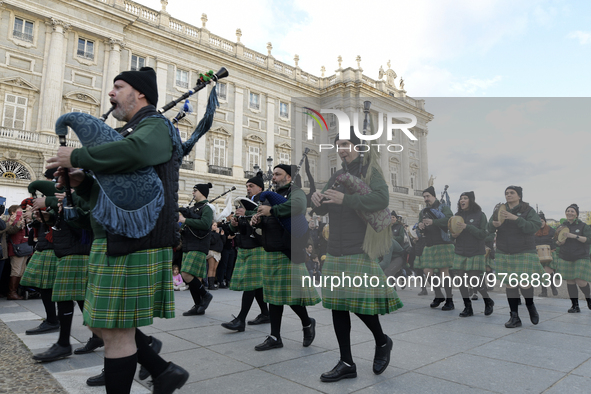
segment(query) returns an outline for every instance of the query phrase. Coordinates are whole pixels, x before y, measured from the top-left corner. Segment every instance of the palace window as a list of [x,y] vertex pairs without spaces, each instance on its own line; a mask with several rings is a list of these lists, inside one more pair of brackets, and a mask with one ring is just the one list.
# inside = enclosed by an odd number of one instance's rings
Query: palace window
[[145,66],[145,59],[146,58],[135,55],[132,55],[131,63],[131,67],[130,67],[132,71],[139,71],[139,69]]
[[261,167],[260,152],[260,148],[257,146],[249,146],[248,159],[248,169],[249,171],[254,168],[255,164]]
[[225,83],[218,83],[217,86],[217,93],[219,98],[223,100],[227,100],[227,84]]
[[330,160],[330,175],[332,176],[337,170],[337,160],[338,159],[334,158]]
[[24,20],[20,18],[15,18],[13,33],[13,37],[22,40],[22,41],[33,42],[33,31],[34,23],[29,21]]
[[289,119],[289,104],[282,102],[280,102],[280,117]]
[[31,180],[31,175],[29,171],[21,164],[15,161],[9,160],[0,161],[0,178],[18,179]]
[[178,69],[176,71],[176,78],[175,85],[182,88],[188,88],[189,86],[189,72],[184,70]]
[[216,166],[222,167],[226,167],[226,141],[222,139],[214,138],[213,143],[211,163],[209,164]]
[[282,164],[291,164],[290,155],[289,153],[281,152],[279,152],[279,163]]
[[259,110],[260,108],[260,95],[255,93],[250,92],[249,97],[249,108]]
[[6,94],[5,99],[3,119],[2,126],[8,128],[24,130],[25,128],[26,117],[27,107],[27,98],[18,96],[11,94]]
[[94,60],[94,42],[86,39],[80,38],[79,37],[78,42],[77,56],[83,58],[90,60]]

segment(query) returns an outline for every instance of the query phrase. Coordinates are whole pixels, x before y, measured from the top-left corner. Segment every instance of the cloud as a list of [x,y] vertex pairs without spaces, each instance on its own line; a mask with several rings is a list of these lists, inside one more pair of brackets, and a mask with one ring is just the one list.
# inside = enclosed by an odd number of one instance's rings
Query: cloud
[[456,92],[466,94],[472,94],[483,91],[494,85],[503,79],[498,75],[489,79],[485,79],[469,78],[463,82],[457,83],[453,83],[451,87],[452,92]]
[[591,43],[591,32],[575,31],[568,34],[567,37],[568,38],[574,39],[578,39],[580,44],[583,45]]

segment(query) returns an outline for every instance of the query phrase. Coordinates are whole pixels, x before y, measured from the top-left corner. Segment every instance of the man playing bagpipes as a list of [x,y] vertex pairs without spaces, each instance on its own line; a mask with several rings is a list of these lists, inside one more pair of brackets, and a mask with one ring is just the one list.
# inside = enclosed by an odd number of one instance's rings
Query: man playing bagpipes
[[[89,261],[88,287],[84,309],[84,321],[92,331],[103,338],[105,344],[104,375],[107,393],[126,393],[130,391],[138,361],[147,369],[154,382],[154,393],[169,393],[183,385],[188,380],[188,372],[175,364],[164,361],[149,344],[149,338],[135,328],[152,324],[154,317],[174,318],[174,299],[171,268],[172,248],[178,244],[177,224],[178,220],[178,182],[182,151],[180,137],[170,122],[156,111],[158,92],[155,71],[147,66],[137,71],[125,71],[115,77],[113,90],[109,93],[114,118],[127,123],[122,127],[127,137],[115,141],[76,149],[64,146],[59,148],[56,156],[48,160],[48,168],[61,167],[59,184],[66,184],[66,169],[81,168],[92,171],[93,176],[80,170],[69,170],[70,184],[81,198],[89,201],[92,212],[91,222],[95,238],[92,245]],[[153,169],[152,184],[162,186],[162,192],[155,208],[148,207],[132,212],[117,210],[107,203],[114,196],[132,202],[140,198],[139,190],[145,191],[145,185],[129,185],[126,174],[145,168]],[[141,230],[152,224],[152,229],[146,234],[115,233],[105,229],[124,226]],[[103,190],[107,183],[99,184],[102,174],[110,175],[110,190]],[[106,214],[121,217],[109,223],[97,220]],[[154,209],[159,209],[157,219],[150,223],[145,217],[154,218]],[[113,192],[109,198],[104,198],[107,192]]]
[[[375,287],[368,284],[352,285],[344,280],[342,284],[333,288],[322,286],[323,307],[332,310],[332,320],[340,351],[340,360],[332,370],[322,374],[319,379],[324,382],[334,382],[346,378],[357,378],[356,366],[353,361],[350,338],[351,325],[350,312],[355,313],[373,334],[375,341],[375,351],[373,363],[373,373],[380,374],[388,367],[393,341],[383,332],[378,315],[393,312],[403,306],[394,289],[387,284],[386,276],[377,262],[378,257],[388,253],[392,243],[391,222],[390,213],[387,209],[389,201],[388,188],[378,163],[378,153],[373,150],[362,157],[353,147],[361,142],[351,129],[351,139],[334,138],[338,153],[342,161],[342,168],[331,177],[322,192],[315,192],[311,199],[315,212],[320,215],[328,213],[330,226],[327,253],[322,275],[331,278],[362,277],[378,278],[379,284]],[[379,217],[370,218],[368,214],[377,213]]]
[[[307,276],[307,271],[303,262],[303,243],[301,252],[302,258],[299,262],[300,252],[292,243],[291,235],[280,221],[300,215],[305,213],[307,205],[305,193],[299,188],[292,185],[292,172],[295,176],[296,166],[280,164],[274,167],[272,181],[276,186],[276,193],[285,199],[285,202],[272,206],[268,198],[257,208],[257,214],[251,219],[251,224],[261,228],[263,247],[266,253],[263,265],[263,287],[264,301],[269,303],[271,333],[263,343],[255,346],[255,350],[262,351],[283,347],[280,331],[284,305],[288,305],[297,314],[301,321],[303,329],[303,347],[309,347],[315,338],[315,319],[309,317],[306,306],[314,305],[320,302],[320,298],[309,282],[306,287],[302,282],[301,278]],[[292,225],[291,230],[295,231]]]

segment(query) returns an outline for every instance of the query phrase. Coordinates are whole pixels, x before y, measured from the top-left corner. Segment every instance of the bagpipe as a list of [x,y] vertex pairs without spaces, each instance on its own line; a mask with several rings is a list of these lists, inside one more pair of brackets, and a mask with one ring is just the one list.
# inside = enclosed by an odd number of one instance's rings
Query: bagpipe
[[[131,238],[141,238],[152,231],[164,204],[164,192],[162,183],[153,167],[149,166],[130,173],[120,174],[110,174],[92,173],[100,188],[97,204],[92,210],[93,218],[109,232]],[[92,147],[122,140],[132,131],[124,129],[121,134],[104,123],[113,107],[99,119],[84,113],[68,113],[60,117],[56,123],[56,133],[59,137],[61,146],[65,146],[69,127],[75,132],[83,147]],[[181,144],[179,132],[170,121],[166,121],[173,144],[179,153],[178,160],[189,153],[199,138],[207,132],[211,126],[218,102],[214,86],[212,90],[204,117],[197,126],[190,139]],[[165,119],[162,114],[209,84],[229,75],[227,70],[222,67],[215,75],[212,70],[201,76],[195,87],[158,110],[158,115]],[[68,204],[71,204],[69,178],[65,175],[64,184],[66,189]]]
[[[56,183],[52,181],[42,180],[37,180],[32,182],[28,186],[28,192],[37,199],[37,192],[39,192],[46,197],[51,197],[55,196],[55,193],[61,193],[65,191],[56,189]],[[38,208],[38,212],[39,219],[43,224],[47,233],[49,230],[49,224],[42,210]],[[52,229],[59,229],[59,215]],[[47,207],[44,211],[47,212]],[[63,209],[62,214],[63,216]]]
[[[421,211],[422,219],[428,219],[435,220],[444,218],[445,214],[439,209],[434,208],[426,207]],[[449,194],[447,193],[448,185],[445,185],[444,190],[441,194],[441,198],[439,201],[439,208],[441,208],[445,206],[449,208],[451,205]],[[442,239],[447,242],[451,242],[450,236],[448,232],[440,229]],[[424,229],[417,233],[420,237],[425,237],[425,229]]]

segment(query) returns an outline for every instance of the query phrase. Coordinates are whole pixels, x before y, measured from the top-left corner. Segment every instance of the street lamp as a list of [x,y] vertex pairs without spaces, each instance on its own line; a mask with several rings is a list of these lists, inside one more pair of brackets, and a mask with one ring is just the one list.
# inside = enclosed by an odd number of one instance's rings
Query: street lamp
[[[267,163],[268,169],[266,174],[263,174],[263,181],[268,181],[269,183],[269,190],[271,187],[271,182],[273,175],[273,170],[272,172],[273,164],[273,158],[270,156],[266,159]],[[259,170],[261,170],[260,166],[256,163],[253,167],[255,174],[259,172]]]

